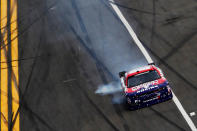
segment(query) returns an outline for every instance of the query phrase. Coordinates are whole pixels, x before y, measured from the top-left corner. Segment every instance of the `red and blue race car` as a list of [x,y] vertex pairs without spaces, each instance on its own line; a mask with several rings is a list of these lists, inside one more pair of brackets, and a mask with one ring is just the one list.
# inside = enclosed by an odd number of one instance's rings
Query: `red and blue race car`
[[172,99],[172,93],[171,89],[167,80],[164,76],[162,72],[159,68],[152,64],[147,66],[138,68],[127,72],[124,71],[119,73],[119,74],[121,81],[121,85],[124,91],[124,93],[126,100],[126,105],[128,105],[129,109],[134,110],[146,107]]

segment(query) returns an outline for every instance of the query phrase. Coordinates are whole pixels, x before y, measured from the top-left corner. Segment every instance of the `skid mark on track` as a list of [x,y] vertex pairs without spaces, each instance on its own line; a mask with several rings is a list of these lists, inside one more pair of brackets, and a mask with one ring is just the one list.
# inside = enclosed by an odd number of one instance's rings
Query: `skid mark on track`
[[[107,84],[108,82],[104,73],[105,70],[106,72],[106,69],[109,75],[109,76],[113,76],[111,78],[116,81],[117,80],[113,78],[115,78],[109,70],[108,72],[108,70],[97,58],[93,50],[91,50],[87,47],[85,43],[72,27],[71,27],[73,31],[78,38],[78,39],[87,50],[90,50],[88,51],[91,56],[95,56],[93,57],[95,61],[96,59],[96,67],[100,76],[101,79],[104,84]],[[118,108],[114,106],[114,107],[118,109],[115,109],[122,122],[125,129],[125,131],[128,131],[129,130],[129,126],[126,124],[126,120],[122,117],[122,113],[121,112]],[[82,29],[86,34],[86,39],[88,44],[90,45],[91,43],[91,41],[87,34],[87,32],[86,28],[84,24],[81,24],[82,28]],[[84,23],[83,22],[83,21],[80,16],[80,22]],[[84,73],[87,75],[88,75],[85,71]],[[82,64],[81,67],[82,68],[83,68]]]
[[[91,57],[92,57],[96,64],[97,63],[111,76],[109,77],[113,77],[112,73],[102,64],[96,56],[95,53],[90,50],[90,49],[81,38],[77,33],[73,27],[71,25],[62,21],[63,23],[63,25],[67,26],[69,25],[69,28],[80,43],[86,50]],[[79,84],[76,82],[75,82],[77,86],[78,88],[79,86],[80,91],[81,89],[83,93],[89,102],[96,110],[106,121],[113,129],[113,130],[118,131],[120,130],[107,118],[107,117],[99,108],[94,102],[88,95],[85,89],[82,89],[84,88],[79,85],[81,84]],[[78,56],[74,55],[76,57],[75,59],[79,65],[80,61],[77,57]],[[83,70],[83,73],[88,79],[89,75],[84,71]],[[92,85],[94,84],[90,81],[87,82]],[[84,70],[84,68],[81,64],[81,68]],[[74,51],[71,47],[71,51],[74,52]],[[114,79],[116,80],[115,77]]]
[[[122,13],[116,5],[112,4],[111,5],[112,7],[119,17],[124,25],[128,31],[128,32],[133,39],[134,41],[141,51],[146,59],[148,63],[153,63],[153,62],[150,56],[147,52],[146,50],[138,38],[136,34],[133,30],[129,23],[128,22],[125,18]],[[187,123],[191,130],[195,130],[195,131],[197,130],[193,122],[184,109],[180,102],[176,96],[173,92],[172,90],[173,98],[173,100],[175,104],[181,113],[183,117]],[[110,0],[112,1],[114,0]]]
[[[97,69],[100,75],[100,77],[102,80],[104,84],[108,82],[107,81],[105,77],[105,75],[103,71],[104,71],[103,68],[104,67],[106,67],[100,64],[99,67],[97,63],[96,62]],[[123,117],[122,116],[121,119],[124,124],[123,126],[125,127],[125,131],[128,131],[129,127],[126,123]],[[122,113],[118,110],[120,109],[115,109],[117,114],[117,112],[119,112],[118,114],[119,118],[121,113],[121,117],[122,115]],[[112,73],[110,73],[108,74],[113,76]],[[113,81],[114,79],[113,78],[115,77],[112,77]],[[83,69],[82,65],[81,66]],[[87,76],[87,73],[86,74]],[[95,107],[95,104],[94,105]]]
[[[75,82],[75,83],[80,90],[82,90],[83,93],[86,98],[89,102],[96,110],[106,121],[115,131],[119,131],[119,130],[110,120],[102,111],[94,102],[89,96],[85,89],[78,84],[78,82]],[[80,64],[80,66],[82,69],[83,73],[87,79],[88,83],[92,86],[93,84],[87,72],[85,72],[85,69],[82,64],[78,61],[77,62],[78,57],[75,55],[72,56],[74,57],[76,62],[78,63],[76,64]],[[73,46],[71,49],[72,52],[74,52]]]
[[[171,43],[161,35],[155,32],[153,32],[154,37],[159,39],[164,42],[164,43],[170,47],[173,47]],[[137,22],[141,28],[146,30],[150,32],[151,33],[152,32],[152,28],[145,25],[141,22],[140,21],[138,18],[133,15],[134,16],[132,16],[135,21],[137,21]]]
[[[1,49],[2,49],[7,46],[10,45],[11,41],[13,41],[17,38],[21,36],[26,33],[29,29],[30,28],[37,22],[44,17],[44,16],[48,14],[51,7],[56,6],[54,5],[58,4],[58,2],[54,2],[53,4],[48,7],[45,11],[41,13],[41,15],[34,19],[33,22],[30,23],[23,31],[19,32],[17,36],[16,36],[10,40],[8,41],[6,41],[4,42],[9,43],[2,46],[1,45]],[[12,31],[15,32],[15,30],[19,29],[17,28]]]
[[[1,90],[0,89],[0,94],[4,94],[3,95],[8,97],[8,95],[5,91]],[[19,101],[13,97],[12,96],[12,101],[18,104],[19,104]]]
[[178,21],[183,17],[181,16],[177,16],[170,18],[166,19],[164,24],[162,25],[166,25],[164,26],[169,25],[170,25]]
[[[153,50],[152,52],[152,48],[151,50],[147,45],[143,44],[144,47],[145,45],[145,48],[149,50],[151,53],[152,54],[160,61],[159,63],[164,65],[175,74],[189,85],[196,90],[197,90],[197,87],[185,78],[172,67],[165,62],[165,60],[164,60],[157,55]],[[159,39],[163,41],[165,43],[170,47],[172,47],[172,44],[165,39],[160,35],[155,32],[153,32],[154,36]],[[152,30],[148,27],[147,27],[143,24],[135,17],[133,15],[133,18],[137,21],[141,28],[143,28],[149,31],[150,33],[151,31]],[[188,43],[186,42],[190,40],[188,38],[188,40],[186,39],[181,43]],[[145,43],[142,41],[141,39],[142,43]],[[193,34],[189,35],[192,36],[192,35]],[[194,33],[195,35],[195,32]],[[191,40],[191,37],[190,38]]]
[[148,47],[149,46],[143,45],[147,48],[145,49],[148,49],[150,53],[160,61],[160,63],[162,63],[164,65],[171,71],[186,83],[191,87],[196,90],[197,90],[197,87],[185,78],[183,77],[185,76],[183,76],[179,73],[171,66],[165,61],[156,54],[153,50]]
[[37,127],[39,127],[36,121],[36,119],[39,120],[40,124],[41,123],[51,131],[55,131],[57,130],[50,125],[52,124],[47,123],[47,120],[45,120],[42,118],[41,117],[41,116],[36,113],[30,108],[29,107],[25,101],[23,104],[23,109],[27,111],[28,112],[28,116],[33,122],[35,126],[33,126],[37,129],[35,130],[41,130]]
[[172,121],[168,118],[158,111],[151,107],[150,110],[152,110],[156,115],[157,113],[157,116],[161,117],[163,119],[168,122],[168,123],[172,125],[178,129],[180,130],[178,131],[187,131],[181,127],[174,122]]
[[[19,107],[16,114],[13,118],[13,121],[11,122],[10,129],[12,129],[15,123],[16,119],[18,115],[21,110],[25,110],[29,112],[28,115],[28,116],[32,121],[35,124],[33,125],[37,125],[35,120],[34,117],[38,120],[50,130],[56,130],[52,128],[51,125],[46,122],[47,121],[43,119],[29,108],[26,102],[26,99],[25,99],[30,85],[34,70],[35,70],[36,62],[37,64],[37,59],[40,58],[39,52],[41,44],[42,43],[44,38],[43,39],[44,30],[43,28],[40,36],[40,40],[37,46],[37,49],[35,53],[35,56],[30,59],[33,59],[33,62],[32,67],[29,74],[26,86],[23,93],[21,93]],[[36,130],[39,130],[38,127],[39,126],[36,126]]]
[[102,65],[102,67],[109,75],[113,80],[118,81],[117,77],[114,77],[113,75],[105,65],[97,58],[95,53],[90,49],[82,39],[77,33],[73,27],[71,25],[70,28],[71,30],[77,38],[77,41],[78,39],[81,45],[82,43],[82,45],[91,56],[95,61],[95,63],[98,63],[101,67]]
[[[86,42],[83,41],[83,40],[77,33],[71,25],[71,29],[80,42],[86,49],[91,56],[93,57],[96,62],[96,66],[99,74],[100,74],[100,78],[101,78],[104,84],[107,84],[108,83],[104,73],[104,70],[105,72],[106,70],[110,77],[111,75],[112,80],[117,81],[117,77],[113,76],[113,74],[109,71],[105,65],[100,62],[96,56],[95,52],[93,51],[95,50],[90,49],[92,43],[88,35],[88,33],[83,20],[79,12],[79,10],[75,2],[75,0],[73,0],[72,3],[74,10],[76,10],[76,15],[80,24],[81,29],[85,35],[85,38]],[[120,110],[117,106],[114,106],[116,112],[123,124],[123,126],[125,130],[126,131],[130,130],[129,127],[129,126],[126,122],[126,121],[123,116],[121,111]],[[86,45],[88,44],[89,46]],[[109,8],[108,6],[107,8]]]
[[[119,7],[127,9],[133,11],[140,13],[152,15],[154,15],[154,12],[151,12],[139,9],[128,7],[124,5],[118,4],[120,3],[110,1],[110,3],[112,3],[118,6]],[[155,15],[159,15],[161,14],[157,14]]]
[[[168,60],[168,59],[177,53],[181,48],[187,44],[188,44],[188,40],[189,41],[194,37],[196,36],[197,32],[197,31],[195,31],[185,37],[180,43],[178,43],[176,47],[172,48],[172,49],[167,55],[162,58],[160,58],[164,61]],[[159,66],[161,63],[161,61],[159,61],[158,64]]]
[[[7,62],[4,61],[0,62],[1,63],[11,63],[17,61],[21,61],[32,60],[36,58],[34,57],[29,57],[25,58],[21,58],[16,60],[7,61]],[[40,58],[38,57],[50,56],[48,55],[41,55],[36,57]]]
[[[130,128],[128,124],[127,123],[127,122],[122,113],[122,111],[120,107],[120,105],[113,105],[115,110],[115,111],[120,118],[123,124],[124,130],[126,131],[130,131]],[[121,104],[121,106],[122,106],[122,105]]]
[[[126,130],[124,131],[128,131],[130,130],[128,125],[127,125],[126,121],[123,116],[121,110],[118,108],[120,107],[114,106],[115,110],[117,114],[120,118],[121,122],[122,121],[124,129]],[[96,64],[96,67],[100,76],[101,79],[104,84],[107,84],[108,82],[105,75],[104,70]],[[86,74],[86,76],[88,79],[88,81],[87,79],[88,83],[90,83],[90,85],[93,85],[92,81],[91,84],[90,82],[91,80],[88,74],[84,71],[84,74]],[[101,113],[101,111],[98,106],[94,103],[93,104],[93,106],[99,110],[98,112]],[[92,103],[93,101],[88,97],[90,96],[86,96],[89,94],[86,93],[85,95],[92,105]],[[81,70],[85,70],[85,69],[82,64],[79,63],[79,61],[76,62],[79,64],[81,65],[79,66],[83,69]],[[75,59],[76,59],[76,57],[78,56],[74,55]],[[104,115],[102,112],[102,116]],[[107,118],[106,116],[105,120]],[[75,49],[70,49],[73,50]],[[83,90],[86,92],[84,89]]]
[[152,24],[151,36],[151,40],[150,43],[153,43],[154,41],[154,37],[156,26],[156,1],[154,0],[152,0],[153,10]]
[[[153,32],[154,37],[155,37],[161,40],[167,45],[170,47],[173,47],[171,43],[168,41],[161,35],[155,32]],[[132,16],[135,21],[137,21],[137,22],[141,28],[143,28],[150,32],[152,32],[152,28],[146,26],[141,22],[136,18],[138,17],[135,17],[134,15]],[[115,4],[118,6],[119,4],[116,2]],[[155,15],[161,15],[156,13],[155,13]],[[150,12],[152,13],[153,16],[154,14],[154,12]],[[109,3],[115,3],[113,2],[109,1],[111,2]],[[102,1],[104,0],[100,0]],[[110,8],[109,6],[108,8]]]
[[99,113],[106,121],[115,131],[119,131],[119,130],[106,116],[99,108],[88,95],[86,91],[85,92],[85,88],[84,90],[77,82],[77,86],[78,86],[80,90],[82,90],[83,93],[89,102],[97,111],[98,113],[99,111]]

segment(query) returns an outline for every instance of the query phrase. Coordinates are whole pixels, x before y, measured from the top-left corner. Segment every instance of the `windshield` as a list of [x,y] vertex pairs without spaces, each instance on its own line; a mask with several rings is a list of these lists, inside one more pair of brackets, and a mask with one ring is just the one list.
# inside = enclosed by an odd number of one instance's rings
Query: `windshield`
[[157,71],[156,70],[153,70],[145,72],[129,77],[128,80],[128,88],[131,87],[139,85],[147,82],[155,80],[161,78]]

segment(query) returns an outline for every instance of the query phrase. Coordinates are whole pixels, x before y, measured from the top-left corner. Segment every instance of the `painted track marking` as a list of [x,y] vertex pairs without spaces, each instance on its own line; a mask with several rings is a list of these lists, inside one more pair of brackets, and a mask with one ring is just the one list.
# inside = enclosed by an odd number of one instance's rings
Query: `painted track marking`
[[[7,52],[8,48],[6,47],[5,47],[1,49],[1,62],[4,61],[6,61],[6,63],[1,63],[0,65],[1,65],[0,69],[1,67],[0,85],[0,91],[5,93],[6,94],[5,96],[2,92],[1,95],[1,130],[3,131],[7,131],[8,129],[8,71],[7,56]],[[2,0],[0,1],[1,9],[1,19],[6,18],[0,22],[1,24],[1,28],[4,27],[7,25],[7,0]],[[7,39],[7,30],[5,29],[3,30],[1,29],[1,47],[3,44]]]
[[[125,18],[122,13],[114,2],[113,0],[109,0],[110,4],[122,22],[126,28],[136,44],[139,48],[145,57],[148,62],[149,63],[153,63],[153,61],[148,53],[138,38],[136,34],[128,22]],[[186,112],[182,105],[175,94],[174,93],[172,90],[173,96],[173,101],[179,110],[189,126],[192,131],[197,131],[197,129],[193,122]]]
[[[4,0],[0,0],[1,10],[0,9],[1,17],[1,22],[0,20],[1,26],[1,64],[0,62],[1,68],[0,78],[1,104],[1,130],[4,131],[12,130],[10,126],[10,122],[13,121],[11,117],[15,114],[19,105],[19,101],[18,82],[19,78],[18,69],[18,61],[12,61],[13,60],[18,60],[18,39],[16,36],[18,35],[17,24],[17,0],[9,0],[11,1]],[[18,131],[20,130],[19,123],[19,115],[15,121],[15,125],[12,126],[13,130]],[[10,90],[8,92],[8,84],[9,82],[8,77],[11,77],[11,93]],[[11,97],[11,108],[8,107],[9,99],[8,100],[9,92],[12,96]],[[9,50],[10,50],[11,56],[11,60],[9,60],[8,55]],[[9,34],[11,41],[9,41],[8,33],[10,30],[10,34]],[[8,74],[8,70],[10,70],[12,74]],[[12,60],[11,65],[7,63]],[[12,113],[8,112],[12,110]],[[10,119],[10,121],[9,122],[9,117]],[[11,17],[10,18],[10,19],[7,18]],[[10,28],[7,27],[10,26]],[[9,46],[4,46],[7,45]]]
[[[11,82],[11,88],[12,96],[15,100],[19,101],[19,72],[18,61],[12,61],[14,60],[18,60],[18,34],[17,12],[17,1],[15,0],[10,0],[11,6],[10,12],[11,16],[10,24],[11,34],[11,52],[12,67]],[[12,128],[14,129],[12,130],[19,131],[20,129],[20,116],[19,114],[15,121],[15,123]],[[15,116],[17,111],[19,107],[19,103],[17,103],[12,100],[12,109],[13,115],[14,116]],[[13,122],[14,118],[14,117],[12,119]],[[15,38],[17,39],[14,39]]]

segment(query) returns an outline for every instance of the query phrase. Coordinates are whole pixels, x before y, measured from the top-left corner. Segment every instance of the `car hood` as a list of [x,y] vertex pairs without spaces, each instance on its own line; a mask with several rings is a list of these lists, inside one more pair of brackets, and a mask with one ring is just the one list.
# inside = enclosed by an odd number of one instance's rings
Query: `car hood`
[[131,93],[133,94],[140,93],[151,90],[156,90],[154,89],[159,88],[167,85],[168,83],[166,79],[164,78],[160,78],[160,79],[144,83],[137,86],[132,87],[128,88],[126,88],[125,93]]

